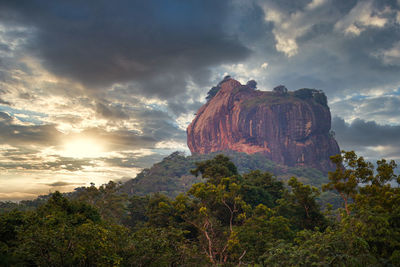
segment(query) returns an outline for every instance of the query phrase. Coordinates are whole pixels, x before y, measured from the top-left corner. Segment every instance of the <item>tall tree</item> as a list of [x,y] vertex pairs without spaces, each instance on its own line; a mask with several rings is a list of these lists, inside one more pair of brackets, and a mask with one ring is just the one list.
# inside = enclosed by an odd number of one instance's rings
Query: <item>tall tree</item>
[[328,176],[330,181],[329,183],[323,186],[323,190],[336,190],[340,195],[343,200],[346,213],[348,216],[350,212],[349,202],[353,200],[358,192],[358,184],[368,182],[372,179],[373,175],[373,165],[370,163],[365,161],[363,157],[357,157],[354,151],[347,152],[343,151],[341,155],[332,156],[331,158],[332,162],[336,164],[336,170],[333,172],[329,172]]
[[320,210],[320,208],[316,200],[320,193],[318,189],[309,185],[305,185],[297,180],[297,178],[293,177],[287,182],[291,189],[291,192],[286,190],[282,198],[278,201],[279,205],[277,209],[281,215],[286,217],[290,219],[294,225],[296,225],[300,229],[313,229],[316,227],[325,228],[327,222]]

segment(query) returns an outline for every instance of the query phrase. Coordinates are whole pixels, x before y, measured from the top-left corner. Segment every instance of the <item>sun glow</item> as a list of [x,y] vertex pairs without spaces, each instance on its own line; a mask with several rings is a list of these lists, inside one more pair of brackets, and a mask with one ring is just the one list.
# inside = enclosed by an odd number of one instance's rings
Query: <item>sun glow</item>
[[65,143],[61,154],[66,157],[81,158],[94,158],[99,157],[103,154],[104,149],[100,142],[96,140],[88,138],[84,138],[86,139],[76,139],[69,141]]

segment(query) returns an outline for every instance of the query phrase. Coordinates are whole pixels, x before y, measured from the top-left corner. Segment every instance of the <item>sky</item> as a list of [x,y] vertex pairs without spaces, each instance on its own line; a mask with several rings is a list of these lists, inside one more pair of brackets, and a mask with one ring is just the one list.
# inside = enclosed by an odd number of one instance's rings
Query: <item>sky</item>
[[400,160],[400,0],[217,0],[165,0],[127,1],[29,0],[24,1],[0,0],[0,200],[32,199],[38,195],[60,190],[64,192],[93,183],[100,185],[110,180],[123,181],[133,178],[142,169],[150,166],[175,150],[189,152],[186,143],[186,128],[199,107],[204,104],[207,91],[228,74],[243,83],[255,79],[259,90],[270,90],[281,83],[290,90],[313,88],[323,90],[327,96],[332,116],[332,127],[341,149],[352,150],[372,161],[381,158]]

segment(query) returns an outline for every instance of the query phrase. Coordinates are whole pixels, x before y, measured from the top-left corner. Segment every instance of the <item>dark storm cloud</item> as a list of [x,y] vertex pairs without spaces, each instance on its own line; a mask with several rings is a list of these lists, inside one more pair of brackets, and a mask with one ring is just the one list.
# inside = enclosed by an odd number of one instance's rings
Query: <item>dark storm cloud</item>
[[4,169],[13,170],[17,169],[20,170],[44,170],[61,171],[59,170],[75,171],[82,170],[86,166],[96,166],[90,159],[77,159],[52,155],[51,159],[44,157],[40,153],[40,149],[32,149],[16,145],[15,147],[5,148],[0,149],[0,155],[2,159],[0,163],[0,169]]
[[10,52],[11,51],[10,47],[6,44],[2,43],[0,43],[0,51],[5,52]]
[[19,96],[19,98],[23,99],[30,100],[35,98],[36,97],[31,94],[27,92],[23,92],[25,93],[20,93]]
[[274,5],[274,7],[278,7],[283,10],[284,10],[289,13],[291,13],[302,9],[311,1],[309,0],[299,0],[295,1],[289,0],[273,0],[268,2]]
[[[156,107],[152,108],[140,105],[129,109],[125,109],[123,114],[119,114],[114,116],[108,124],[113,125],[113,120],[124,119],[124,115],[131,117],[137,126],[137,128],[133,127],[126,128],[120,125],[118,130],[108,132],[99,128],[87,129],[81,133],[90,136],[97,136],[103,138],[109,142],[113,149],[126,150],[126,149],[153,148],[156,143],[165,140],[169,140],[182,141],[186,140],[186,133],[178,127],[172,115],[171,116],[167,110],[160,110]],[[182,109],[186,107],[190,104],[182,105]]]
[[117,106],[105,103],[97,102],[96,105],[95,109],[98,114],[102,117],[110,119],[127,119],[130,117],[123,111],[123,107],[119,106]]
[[166,156],[158,154],[155,154],[144,156],[138,153],[120,153],[124,156],[123,157],[119,157],[107,158],[101,159],[110,166],[114,166],[126,168],[148,168],[149,166],[149,162],[159,162]]
[[135,80],[137,83],[135,89],[149,94],[167,97],[185,90],[185,79],[193,74],[211,66],[215,66],[224,62],[233,62],[244,58],[249,54],[249,50],[239,42],[236,36],[226,33],[224,29],[225,22],[232,9],[230,1],[221,0],[193,1],[180,1],[176,0],[166,1],[105,1],[26,1],[20,2],[4,1],[0,5],[0,19],[7,23],[34,27],[35,38],[29,42],[28,47],[42,57],[47,68],[58,75],[69,77],[91,86],[104,86],[112,83]]
[[153,138],[158,141],[171,139],[182,138],[186,138],[186,133],[177,127],[174,118],[168,111],[154,108],[140,108],[140,107],[132,112],[132,117],[139,118],[141,132],[145,135]]
[[0,104],[9,105],[11,105],[11,103],[0,98]]
[[[47,185],[51,187],[59,187],[72,185],[76,185],[76,183],[73,183],[61,181],[58,181],[53,183],[47,184]],[[84,183],[83,183],[80,185],[84,185]]]
[[142,131],[147,133],[151,136],[152,136],[157,140],[159,141],[164,140],[177,139],[181,141],[186,140],[186,135],[185,131],[179,129],[177,125],[171,120],[168,120],[156,119],[155,114],[158,112],[149,112],[148,117],[148,118],[152,120],[148,120],[143,126]]
[[94,136],[98,136],[105,139],[110,146],[114,149],[133,149],[148,148],[152,148],[158,140],[150,134],[144,136],[135,131],[129,130],[119,130],[111,132],[107,132],[100,129],[88,129],[90,130],[85,130],[82,134],[88,133],[95,134]]
[[57,160],[50,162],[43,162],[42,164],[38,165],[44,169],[42,170],[49,170],[47,169],[54,170],[63,170],[72,171],[70,172],[76,171],[83,170],[85,166],[97,166],[89,159],[81,159],[62,157],[57,157]]
[[[168,102],[168,106],[169,108],[173,113],[178,115],[184,113],[189,113],[197,110],[205,103],[197,101],[196,101],[192,103],[184,102],[186,101],[176,100],[172,100]],[[187,100],[189,98],[188,96]]]
[[54,125],[17,125],[13,122],[13,118],[5,112],[0,112],[0,133],[1,131],[0,140],[0,144],[21,145],[31,144],[46,145],[53,145],[57,143],[57,138],[61,133],[56,129]]
[[400,96],[387,96],[385,97],[379,97],[362,101],[361,105],[358,106],[360,113],[364,113],[368,117],[376,119],[378,121],[384,119],[396,118],[400,121]]
[[60,171],[62,170],[71,172],[83,170],[85,167],[90,166],[92,167],[97,166],[89,159],[75,159],[69,158],[52,156],[58,158],[54,161],[49,161],[44,158],[38,156],[32,155],[30,157],[26,156],[22,156],[18,158],[11,157],[7,157],[3,153],[3,155],[7,161],[0,162],[0,169],[16,170],[14,169],[32,171],[32,170],[39,171],[51,170],[52,171]]
[[[281,60],[287,62],[283,71],[281,69],[282,66],[275,66],[271,63],[271,69],[276,67],[277,71],[273,78],[273,84],[284,83],[289,88],[297,89],[303,87],[308,87],[322,89],[327,93],[329,97],[339,96],[366,91],[370,88],[377,88],[398,83],[399,79],[400,66],[388,66],[382,62],[379,58],[373,55],[381,48],[389,47],[400,39],[400,30],[389,29],[382,30],[385,34],[375,30],[368,30],[359,37],[354,37],[349,40],[344,40],[342,36],[338,36],[338,33],[333,32],[329,35],[319,35],[305,42],[299,41],[299,45],[303,48],[299,55],[294,58]],[[316,42],[323,44],[322,46],[316,45]]]
[[4,112],[0,112],[0,122],[3,123],[10,123],[12,120],[12,118],[8,113]]
[[347,147],[351,147],[356,148],[370,146],[368,147],[379,146],[391,146],[397,148],[400,156],[400,125],[380,125],[373,121],[366,121],[359,119],[354,120],[351,124],[346,123],[343,119],[338,117],[334,117],[332,124],[332,128],[336,133],[335,137],[338,141],[341,146]]
[[[0,104],[7,105],[9,105],[10,107],[11,103],[10,102],[5,100],[1,97],[0,98]],[[5,90],[0,88],[0,96],[6,93],[6,91]],[[0,82],[2,79],[2,73],[0,70]],[[1,59],[0,61],[0,67],[1,65]]]
[[351,119],[356,117],[361,119],[380,122],[378,124],[396,123],[397,125],[400,120],[400,96],[395,92],[391,92],[391,94],[382,96],[372,97],[368,97],[356,95],[354,97],[341,101],[335,102],[330,105],[332,111],[336,116],[348,119]]
[[[252,58],[253,62],[264,60],[268,62],[267,75],[257,78],[261,85],[266,84],[271,88],[278,84],[285,84],[288,88],[295,89],[305,87],[323,89],[331,99],[336,96],[342,97],[346,94],[365,92],[372,88],[386,87],[390,85],[396,86],[400,81],[400,64],[392,64],[397,61],[389,57],[386,53],[394,48],[400,48],[397,44],[400,40],[400,27],[396,17],[400,9],[399,4],[395,1],[313,1],[322,3],[314,9],[307,8],[312,1],[258,1],[267,16],[269,11],[274,10],[274,16],[280,16],[280,20],[264,22],[273,26],[271,30],[274,34],[273,45],[263,39],[254,39],[253,48],[257,57]],[[286,40],[292,39],[298,47],[296,53],[290,57],[281,51],[276,51],[277,36]],[[350,26],[351,22],[360,27],[358,35],[345,32],[345,26]],[[364,8],[360,13],[350,14],[353,9],[359,9]],[[343,21],[347,19],[350,24],[346,25]],[[358,5],[363,3],[372,3],[369,5]],[[378,23],[372,19],[378,19],[382,20]],[[289,42],[281,42],[289,47]],[[267,31],[264,36],[270,35]],[[337,24],[344,26],[338,28]],[[397,54],[395,49],[392,54]]]

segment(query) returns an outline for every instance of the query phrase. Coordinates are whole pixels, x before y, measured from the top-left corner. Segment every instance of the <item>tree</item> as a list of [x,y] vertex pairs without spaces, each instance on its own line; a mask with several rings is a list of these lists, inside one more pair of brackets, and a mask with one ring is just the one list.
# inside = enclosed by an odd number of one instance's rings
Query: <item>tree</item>
[[144,197],[138,196],[132,196],[129,200],[129,205],[128,203],[127,211],[128,213],[124,222],[124,225],[126,225],[132,228],[138,228],[143,227],[143,224],[148,221],[148,217],[146,213],[149,203],[149,196]]
[[203,266],[207,265],[207,259],[198,249],[194,242],[192,242],[185,238],[185,231],[169,226],[171,227],[143,227],[131,235],[128,251],[129,251],[123,262],[123,266],[195,266]]
[[325,232],[314,231],[308,230],[300,231],[297,235],[294,243],[287,242],[283,240],[279,240],[273,241],[270,247],[260,259],[265,266],[378,266],[378,261],[374,256],[369,253],[369,246],[363,239],[358,237],[350,231],[341,231],[338,229],[327,228]]
[[196,163],[196,168],[190,171],[192,174],[197,176],[201,173],[202,177],[208,179],[208,182],[215,184],[219,184],[221,178],[230,177],[238,174],[236,166],[230,160],[230,159],[222,154],[219,154],[212,159],[205,161]]
[[18,229],[18,245],[15,249],[14,253],[18,259],[18,265],[53,266],[102,266],[119,265],[122,259],[121,255],[123,250],[127,245],[125,237],[127,236],[127,229],[121,226],[110,224],[103,224],[100,216],[96,209],[84,202],[70,201],[63,196],[60,192],[55,192],[51,197],[46,204],[40,207],[33,213],[28,216],[26,224]]
[[247,252],[243,259],[243,262],[252,264],[256,263],[260,263],[259,259],[265,252],[267,250],[271,249],[273,244],[272,240],[282,240],[291,241],[294,235],[294,231],[290,229],[290,222],[288,219],[281,216],[275,211],[262,204],[260,204],[253,209],[252,214],[244,222],[242,226],[238,228],[238,236],[240,247]]
[[355,196],[358,192],[358,184],[368,182],[372,179],[373,175],[373,165],[370,163],[365,161],[363,157],[358,158],[354,151],[346,152],[342,150],[342,154],[336,155],[331,157],[332,162],[336,165],[336,170],[333,172],[329,172],[328,177],[330,182],[322,187],[324,191],[329,190],[335,190],[339,193],[342,198],[344,202],[345,210],[347,215],[351,214],[350,213],[349,201],[354,200]]
[[274,88],[273,87],[273,91],[275,94],[283,96],[288,94],[288,90],[284,85],[280,85],[278,86]]
[[148,219],[148,224],[154,227],[164,227],[173,226],[176,224],[175,217],[175,211],[171,199],[170,199],[164,195],[160,194],[155,194],[149,198],[147,207],[146,216]]
[[303,88],[301,89],[297,89],[299,90],[294,91],[294,96],[304,100],[308,99],[312,99],[313,95],[316,90],[315,89]]
[[320,193],[316,187],[312,187],[308,185],[305,185],[297,180],[297,178],[293,177],[289,180],[288,184],[291,188],[291,192],[286,191],[282,199],[278,200],[279,205],[277,209],[281,215],[286,217],[290,219],[295,226],[296,224],[299,229],[314,229],[316,226],[320,229],[324,229],[327,225],[326,220],[320,210],[320,208],[316,201],[316,199]]
[[[234,262],[239,263],[245,254],[246,250],[241,250],[237,236],[237,227],[246,217],[246,211],[250,211],[250,206],[243,199],[241,193],[241,185],[243,180],[238,173],[235,165],[226,157],[222,155],[217,155],[214,159],[196,163],[197,168],[191,171],[196,175],[201,174],[203,178],[207,179],[205,183],[194,184],[187,194],[189,198],[181,198],[176,204],[183,213],[183,219],[195,227],[200,234],[199,239],[204,252],[207,256],[212,264],[224,264],[230,262]],[[188,204],[189,199],[193,200]]]
[[212,87],[208,92],[206,98],[207,101],[210,101],[219,91],[222,87],[222,84],[232,78],[228,75],[224,77],[223,80],[218,83],[217,86]]
[[249,80],[246,84],[246,86],[254,90],[257,88],[257,82],[254,80]]
[[321,90],[319,90],[313,94],[313,98],[315,101],[316,102],[324,106],[327,106],[328,102],[327,103],[327,98],[323,91]]
[[98,188],[93,184],[89,187],[80,188],[77,194],[77,199],[92,205],[98,209],[103,219],[115,222],[122,223],[122,221],[126,220],[125,216],[126,212],[126,207],[128,203],[128,198],[126,194],[119,193],[120,184],[111,181],[106,184],[102,185]]
[[255,207],[261,204],[265,205],[270,208],[276,206],[276,200],[281,198],[284,187],[282,182],[279,181],[268,172],[263,173],[258,170],[248,173],[243,175],[243,183],[241,187],[241,194],[245,202],[253,207]]
[[12,266],[16,264],[19,260],[11,252],[15,250],[18,245],[18,229],[23,226],[27,223],[26,219],[26,215],[20,211],[15,210],[2,214],[0,217],[0,266]]
[[[331,158],[337,165],[336,171],[330,174],[330,183],[324,188],[337,190],[342,196],[345,202],[346,216],[341,219],[341,226],[348,231],[352,231],[357,236],[364,239],[368,243],[370,252],[384,265],[391,264],[395,265],[400,264],[400,187],[392,187],[391,183],[395,183],[400,177],[393,172],[397,165],[392,161],[388,162],[384,159],[377,161],[377,166],[375,172],[372,164],[357,156],[354,151],[348,152],[343,151],[340,155]],[[351,198],[352,204],[347,206],[348,199]]]
[[[400,266],[400,188],[398,184],[400,178],[395,171],[396,165],[395,161],[378,160],[375,168],[352,151],[332,158],[338,169],[330,174],[330,182],[324,188],[341,192],[349,202],[346,206],[348,213],[339,208],[331,214],[337,214],[342,211],[343,216],[336,216],[329,223],[322,213],[316,200],[320,193],[317,188],[304,184],[294,177],[289,180],[287,188],[271,174],[254,171],[240,175],[235,166],[226,156],[219,155],[212,159],[197,163],[193,173],[204,177],[204,182],[193,185],[187,193],[178,195],[175,199],[159,194],[142,197],[135,196],[126,201],[119,193],[116,183],[110,183],[99,188],[91,187],[79,189],[79,193],[64,195],[58,192],[45,197],[44,204],[34,210],[4,212],[0,218],[0,265],[9,266],[228,266],[242,265],[291,266]],[[177,166],[166,160],[165,165],[172,169]],[[120,222],[131,227],[126,229]],[[173,158],[182,156],[174,153]]]
[[[240,184],[237,176],[233,176],[228,178],[218,178],[219,184],[215,184],[216,179],[202,183],[196,184],[189,190],[188,195],[194,197],[194,201],[190,204],[190,209],[186,209],[183,216],[184,220],[194,226],[201,234],[199,238],[204,252],[207,256],[212,264],[223,264],[236,261],[240,262],[246,251],[237,252],[238,247],[238,242],[236,227],[246,216],[246,211],[250,208],[243,200],[240,195]],[[180,202],[179,207],[189,206]]]
[[217,86],[215,86],[211,88],[208,92],[206,98],[207,101],[211,100],[219,91],[221,89],[220,85],[219,87]]

